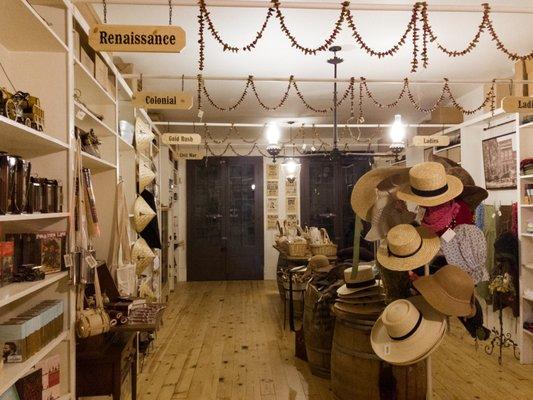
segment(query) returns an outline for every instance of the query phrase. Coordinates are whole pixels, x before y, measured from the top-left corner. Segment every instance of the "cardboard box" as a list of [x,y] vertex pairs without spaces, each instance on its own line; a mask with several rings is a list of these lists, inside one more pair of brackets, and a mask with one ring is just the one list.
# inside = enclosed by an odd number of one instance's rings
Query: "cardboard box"
[[458,124],[464,121],[463,115],[461,111],[454,107],[438,107],[433,111],[431,113],[431,119],[429,123],[434,124]]
[[108,90],[108,80],[109,70],[106,63],[103,60],[98,54],[95,55],[94,72],[94,76],[95,78],[101,85],[105,90]]
[[[495,109],[501,108],[503,98],[511,95],[511,83],[499,83],[495,85]],[[484,95],[486,96],[490,90],[492,84],[484,84]],[[484,109],[487,113],[491,111],[491,106],[490,101],[485,105]]]
[[80,51],[80,61],[83,66],[91,73],[94,71],[95,66],[94,62],[91,58],[83,48],[81,48]]

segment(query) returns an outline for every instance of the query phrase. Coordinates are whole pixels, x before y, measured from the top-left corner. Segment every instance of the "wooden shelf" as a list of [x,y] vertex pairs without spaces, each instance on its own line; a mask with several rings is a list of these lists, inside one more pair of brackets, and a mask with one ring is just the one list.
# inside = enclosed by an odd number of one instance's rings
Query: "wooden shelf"
[[528,330],[523,328],[523,330],[525,334],[525,336],[528,336],[533,339],[533,332],[532,332]]
[[74,67],[75,83],[75,89],[79,89],[81,93],[80,100],[87,105],[116,105],[115,101],[111,96],[94,77],[92,73],[75,57]]
[[520,179],[533,179],[533,174],[528,174],[530,175],[519,175]]
[[533,208],[533,204],[522,204],[521,207],[524,208]]
[[532,237],[533,239],[533,233],[521,233],[521,236],[526,237]]
[[519,125],[519,129],[529,128],[533,128],[533,121],[529,122],[521,125]]
[[59,37],[47,24],[43,19],[31,6],[27,1],[21,0],[2,0],[2,11],[0,14],[0,43],[10,51],[39,52],[68,52],[68,48]]
[[30,282],[13,283],[0,288],[0,307],[7,305],[21,298],[29,295],[54,283],[68,276],[68,272],[66,271],[56,273],[47,275],[46,275],[45,279],[40,281]]
[[83,167],[91,169],[91,173],[96,173],[114,169],[116,169],[116,165],[92,155],[82,151],[82,163]]
[[532,302],[533,302],[533,297],[525,296],[527,295],[522,295],[522,298],[527,301]]
[[[82,104],[75,101],[75,125],[85,131],[90,131],[88,130],[93,129],[97,137],[101,138],[102,137],[116,136],[117,134],[114,130],[98,118],[89,110]],[[78,113],[85,113],[83,119],[78,119]]]
[[68,339],[69,331],[64,331],[56,338],[27,360],[21,363],[12,363],[4,364],[0,378],[0,393],[3,393],[19,379],[24,376],[40,361],[63,341]]
[[135,148],[124,140],[120,135],[118,135],[119,141],[119,151],[130,151],[134,152],[135,150]]
[[69,217],[69,213],[65,212],[60,213],[46,213],[24,214],[18,214],[0,215],[0,223],[4,222],[27,221],[37,220],[56,219],[66,218]]
[[0,116],[0,150],[26,158],[30,158],[58,152],[69,148],[68,144],[58,139],[2,116]]
[[525,269],[532,270],[533,272],[533,264],[523,264],[523,266]]
[[438,154],[442,152],[456,148],[461,147],[461,143],[457,143],[459,144],[451,145],[450,146],[437,150],[435,149],[433,152],[433,154]]

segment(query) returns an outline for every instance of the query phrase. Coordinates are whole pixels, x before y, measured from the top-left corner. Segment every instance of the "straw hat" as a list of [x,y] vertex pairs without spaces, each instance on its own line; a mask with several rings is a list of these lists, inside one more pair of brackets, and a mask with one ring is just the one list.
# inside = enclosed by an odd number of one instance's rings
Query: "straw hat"
[[398,190],[397,195],[401,200],[412,202],[425,207],[430,207],[442,204],[460,195],[463,190],[463,185],[460,179],[451,175],[447,175],[444,166],[436,162],[425,162],[416,165],[409,170],[409,183],[404,185]]
[[376,317],[383,311],[384,307],[384,303],[372,304],[352,304],[340,302],[335,302],[338,309],[344,312],[354,314],[376,315]]
[[155,136],[151,131],[147,132],[143,131],[137,131],[136,129],[135,136],[135,141],[136,149],[137,151],[141,151],[145,150],[149,148],[150,144],[155,137]]
[[374,273],[372,268],[373,264],[359,264],[357,271],[357,275],[354,277],[352,277],[353,266],[344,270],[344,279],[346,283],[337,290],[337,292],[340,296],[347,295],[371,288],[375,288],[379,286],[375,278]]
[[365,237],[365,240],[370,241],[376,241],[385,238],[388,231],[393,227],[400,224],[406,224],[411,223],[415,220],[416,214],[408,210],[405,203],[395,198],[390,192],[378,190],[376,194],[376,202],[372,207],[370,212],[371,216],[371,228]]
[[446,336],[447,328],[446,330],[446,325],[444,325],[441,333],[434,346],[426,353],[422,355],[416,359],[403,363],[396,363],[396,365],[403,366],[412,365],[424,360],[425,359],[439,347]]
[[323,273],[327,273],[335,267],[331,265],[329,260],[326,256],[322,255],[315,255],[310,258],[308,262],[308,267],[312,272]]
[[443,331],[446,327],[446,317],[434,309],[420,296],[409,298],[397,300],[387,306],[373,327],[370,338],[373,350],[380,358],[392,364],[400,364],[407,365],[421,360],[429,355],[432,351],[436,349],[441,340]]
[[443,165],[447,174],[452,175],[460,179],[463,184],[463,191],[458,197],[467,203],[472,210],[475,210],[480,203],[488,197],[488,191],[482,187],[476,186],[475,182],[471,175],[465,169],[455,162],[447,158],[431,154],[427,160],[437,162]]
[[146,186],[150,184],[155,178],[156,176],[155,174],[149,167],[146,163],[141,161],[139,164],[138,181],[139,179],[139,192],[142,192]]
[[381,286],[373,286],[357,292],[343,295],[339,294],[339,299],[349,300],[352,299],[366,298],[370,297],[379,296],[383,294],[383,291]]
[[134,216],[133,220],[136,232],[141,232],[150,222],[156,215],[156,213],[142,197],[138,196],[134,203]]
[[376,189],[384,190],[388,190],[392,188],[403,184],[408,181],[408,174],[409,168],[395,167],[384,167],[371,170],[362,176],[355,184],[351,196],[351,205],[354,212],[363,220],[370,222],[372,217],[371,210],[376,201]]
[[438,252],[440,248],[440,238],[427,228],[421,226],[416,228],[411,225],[406,224],[402,224],[394,227],[389,231],[385,240],[383,240],[377,252],[377,258],[380,264],[388,269],[398,271],[408,271],[417,268],[430,262]]
[[342,296],[337,298],[336,301],[343,303],[350,304],[364,304],[379,303],[383,303],[385,300],[385,295],[379,292],[375,295],[371,296],[366,296],[354,298],[346,297]]
[[133,245],[131,255],[132,260],[136,265],[136,274],[139,276],[155,257],[155,255],[144,239],[138,238]]
[[414,281],[414,286],[431,306],[445,315],[454,316],[468,316],[475,313],[474,290],[474,283],[471,277],[464,271],[458,267],[453,265],[446,265],[438,270],[435,274],[422,277]]

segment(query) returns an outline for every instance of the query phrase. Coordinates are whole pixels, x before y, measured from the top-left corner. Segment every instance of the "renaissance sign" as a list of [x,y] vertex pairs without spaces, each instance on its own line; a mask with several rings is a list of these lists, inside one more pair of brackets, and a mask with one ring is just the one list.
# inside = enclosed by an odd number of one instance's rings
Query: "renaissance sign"
[[514,113],[518,112],[519,113],[533,113],[533,97],[521,97],[509,96],[502,99],[502,107],[505,112]]
[[413,136],[413,145],[417,147],[439,146],[448,146],[450,142],[450,137],[442,135],[434,135],[430,136]]
[[89,45],[96,51],[121,52],[145,52],[168,53],[179,53],[185,46],[186,40],[186,36],[185,32],[182,28],[174,26],[153,26],[131,25],[119,25],[97,24],[90,29],[89,34]]
[[201,144],[201,137],[199,134],[189,133],[164,133],[162,136],[162,143],[170,145],[197,145]]
[[178,91],[172,92],[156,92],[142,91],[134,93],[133,98],[133,105],[136,107],[140,107],[148,109],[183,109],[181,110],[191,109],[193,104],[193,98],[191,93]]

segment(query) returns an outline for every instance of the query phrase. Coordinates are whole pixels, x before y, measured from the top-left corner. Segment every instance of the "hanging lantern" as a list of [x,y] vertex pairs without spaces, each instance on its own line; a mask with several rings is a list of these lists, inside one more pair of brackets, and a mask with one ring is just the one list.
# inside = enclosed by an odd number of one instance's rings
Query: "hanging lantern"
[[298,159],[292,157],[287,159],[283,162],[282,166],[286,179],[291,183],[295,181],[299,174],[300,173],[301,165]]

